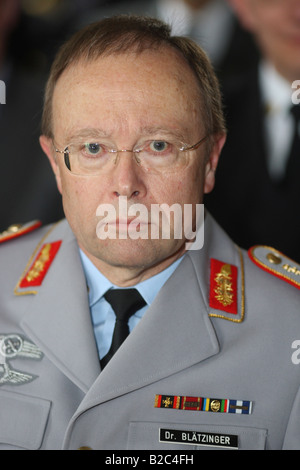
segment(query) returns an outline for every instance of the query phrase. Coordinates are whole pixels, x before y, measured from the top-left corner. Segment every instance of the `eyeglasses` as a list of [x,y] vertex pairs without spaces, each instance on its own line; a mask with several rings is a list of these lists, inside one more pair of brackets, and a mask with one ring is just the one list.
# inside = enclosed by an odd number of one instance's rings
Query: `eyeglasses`
[[64,161],[67,168],[72,174],[82,176],[90,176],[99,175],[109,171],[112,167],[112,163],[116,165],[119,154],[127,152],[133,153],[136,163],[143,168],[144,171],[151,173],[174,172],[187,166],[190,161],[190,157],[189,152],[197,149],[208,137],[208,135],[192,146],[187,146],[179,142],[159,140],[148,140],[140,144],[131,150],[124,149],[120,150],[105,143],[96,141],[72,143],[63,150],[57,149],[54,144],[55,151],[64,155]]

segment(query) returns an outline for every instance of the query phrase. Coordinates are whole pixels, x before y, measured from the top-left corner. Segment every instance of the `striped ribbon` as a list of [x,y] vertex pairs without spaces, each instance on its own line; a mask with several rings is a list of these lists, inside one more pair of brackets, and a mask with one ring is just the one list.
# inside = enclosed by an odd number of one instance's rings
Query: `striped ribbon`
[[225,413],[247,414],[251,414],[252,410],[252,401],[213,398],[181,396],[163,395],[155,395],[155,408],[165,408],[181,410],[203,411]]

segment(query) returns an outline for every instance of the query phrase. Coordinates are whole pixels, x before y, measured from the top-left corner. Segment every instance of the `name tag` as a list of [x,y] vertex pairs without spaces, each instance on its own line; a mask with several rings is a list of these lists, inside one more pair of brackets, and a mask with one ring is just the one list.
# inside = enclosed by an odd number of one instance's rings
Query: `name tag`
[[159,428],[159,441],[167,443],[172,442],[172,443],[181,444],[204,446],[217,447],[238,449],[238,435],[205,432],[197,431],[178,430],[172,429],[167,429]]

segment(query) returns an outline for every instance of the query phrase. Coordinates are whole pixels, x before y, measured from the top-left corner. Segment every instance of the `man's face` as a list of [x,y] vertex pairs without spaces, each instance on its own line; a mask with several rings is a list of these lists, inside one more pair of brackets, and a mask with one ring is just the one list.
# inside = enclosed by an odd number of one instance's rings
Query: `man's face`
[[254,34],[265,57],[272,62],[280,74],[291,82],[299,78],[300,74],[300,0],[230,0],[237,12],[244,26]]
[[[56,85],[53,100],[53,132],[56,146],[61,150],[82,133],[98,132],[117,148],[130,150],[141,140],[178,140],[178,136],[182,136],[184,142],[193,145],[206,135],[202,119],[198,87],[194,75],[174,50],[168,50],[157,52],[145,52],[139,55],[131,54],[103,57],[92,62],[77,65],[65,71]],[[113,272],[125,270],[140,280],[167,266],[184,251],[185,239],[166,239],[132,239],[131,237],[101,240],[97,236],[96,229],[100,219],[96,214],[99,204],[110,204],[118,211],[120,196],[126,198],[128,209],[134,204],[143,204],[150,213],[152,204],[194,204],[201,203],[204,191],[211,191],[214,182],[212,166],[216,165],[221,143],[215,144],[209,160],[205,160],[205,143],[197,150],[189,153],[189,163],[184,169],[172,172],[152,173],[146,171],[136,163],[132,153],[120,152],[116,165],[112,164],[109,170],[98,176],[78,176],[70,173],[63,162],[63,155],[59,154],[55,157],[49,141],[42,136],[41,144],[49,157],[57,178],[58,187],[62,194],[65,214],[81,248],[108,278],[113,278]],[[116,229],[124,230],[120,223]]]

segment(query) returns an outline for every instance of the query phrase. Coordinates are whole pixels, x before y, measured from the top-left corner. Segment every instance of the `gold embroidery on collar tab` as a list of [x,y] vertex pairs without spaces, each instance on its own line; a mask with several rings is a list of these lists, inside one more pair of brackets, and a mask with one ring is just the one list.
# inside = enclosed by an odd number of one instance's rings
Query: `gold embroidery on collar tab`
[[51,244],[47,243],[43,248],[39,257],[35,262],[33,266],[27,274],[25,279],[29,282],[30,282],[39,277],[41,272],[43,271],[45,264],[49,261],[50,257]]
[[19,291],[20,285],[24,277],[31,265],[36,256],[40,249],[46,239],[57,226],[61,221],[59,221],[53,225],[46,233],[42,238],[36,247],[34,251],[30,257],[28,262],[17,284],[14,289],[14,295],[19,296],[32,294],[33,295],[37,294],[37,290],[35,290]]
[[239,247],[237,247],[239,254],[240,258],[241,270],[241,314],[240,318],[230,318],[224,315],[220,314],[210,313],[209,316],[212,317],[221,318],[235,323],[239,323],[243,322],[245,313],[245,285],[244,266],[244,262],[242,253]]
[[233,289],[232,285],[231,266],[225,263],[222,267],[220,272],[215,276],[215,280],[218,286],[214,290],[216,299],[223,305],[226,306],[231,305],[233,301]]

